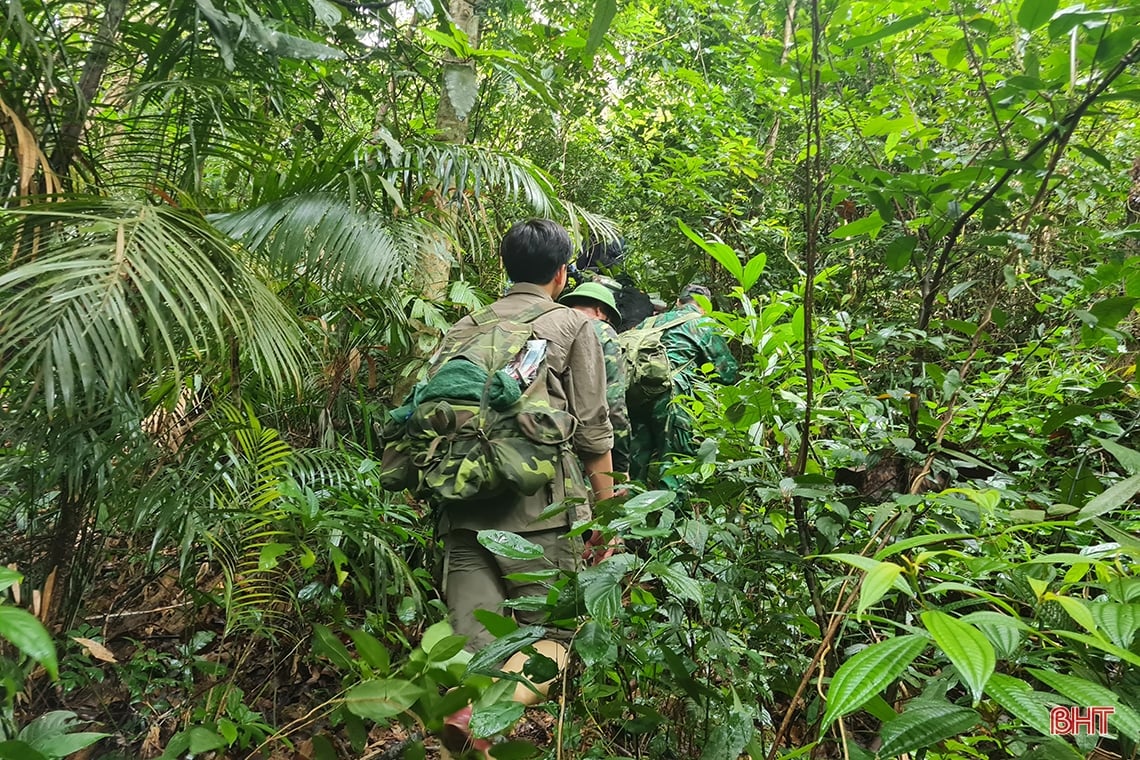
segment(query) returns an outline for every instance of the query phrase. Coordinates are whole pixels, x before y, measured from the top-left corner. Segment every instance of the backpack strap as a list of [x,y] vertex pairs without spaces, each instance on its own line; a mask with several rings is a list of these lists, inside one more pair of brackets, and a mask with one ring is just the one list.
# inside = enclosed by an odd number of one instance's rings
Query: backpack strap
[[663,332],[694,320],[703,316],[701,313],[690,313],[660,325],[655,324],[647,328],[641,328],[650,333]]

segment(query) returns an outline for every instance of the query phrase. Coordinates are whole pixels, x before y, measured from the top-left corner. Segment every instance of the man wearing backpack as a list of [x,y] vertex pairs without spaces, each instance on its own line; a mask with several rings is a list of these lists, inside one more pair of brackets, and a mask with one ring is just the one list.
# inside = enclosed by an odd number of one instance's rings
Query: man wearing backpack
[[591,318],[592,324],[601,344],[604,355],[608,406],[614,437],[612,456],[614,472],[628,474],[629,463],[630,425],[626,404],[627,376],[623,354],[615,327],[621,324],[622,315],[617,307],[613,291],[601,283],[586,282],[559,300]]
[[[640,359],[646,366],[638,370],[639,356],[630,356],[633,363],[630,393],[630,412],[632,428],[630,474],[634,479],[647,481],[651,473],[651,464],[665,460],[669,454],[691,455],[695,453],[692,432],[692,420],[684,407],[674,401],[677,397],[692,395],[695,380],[702,376],[700,369],[705,363],[714,365],[719,383],[730,384],[737,380],[737,365],[726,344],[693,296],[712,297],[708,288],[696,284],[685,287],[673,309],[646,319],[633,330],[622,335],[623,340],[637,352],[636,346],[659,341],[667,358],[667,367],[654,367],[650,358]],[[644,393],[634,383],[651,383],[653,375],[663,374],[670,378],[659,391]],[[671,487],[678,485],[667,477],[663,480]]]
[[[500,244],[500,259],[514,286],[489,308],[459,320],[442,340],[441,355],[498,322],[530,324],[534,343],[544,341],[544,369],[534,383],[545,382],[544,394],[555,411],[573,416],[567,455],[549,463],[533,463],[536,470],[553,465],[553,477],[548,485],[532,495],[515,492],[485,501],[449,502],[439,508],[439,529],[444,548],[444,593],[455,633],[468,637],[467,649],[477,651],[495,639],[475,618],[476,609],[511,614],[501,606],[508,599],[547,594],[547,587],[539,581],[508,580],[507,575],[544,571],[554,567],[573,572],[581,566],[582,540],[565,537],[573,521],[589,517],[588,496],[600,501],[613,496],[612,461],[613,432],[606,402],[605,359],[589,317],[555,301],[564,289],[573,250],[566,230],[550,220],[533,219],[513,225]],[[544,560],[509,560],[491,553],[477,541],[477,531],[491,529],[516,532],[545,550]],[[485,740],[468,741],[469,707],[445,720],[444,741],[457,751],[466,747],[487,748]],[[551,631],[550,640],[537,642],[536,649],[562,666],[567,656],[559,632]],[[583,500],[582,505],[544,519],[540,516],[551,504],[566,498]],[[513,613],[521,625],[543,623],[540,613],[518,610]],[[538,695],[520,685],[514,698],[525,703],[537,701]],[[518,654],[506,663],[504,670],[519,671],[527,656]]]

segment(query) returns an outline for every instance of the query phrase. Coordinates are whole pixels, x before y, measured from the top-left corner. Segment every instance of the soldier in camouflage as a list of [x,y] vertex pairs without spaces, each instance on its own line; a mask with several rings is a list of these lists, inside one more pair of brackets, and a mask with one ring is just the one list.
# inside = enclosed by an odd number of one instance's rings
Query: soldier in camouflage
[[[678,397],[692,395],[695,380],[702,375],[700,369],[705,363],[714,365],[719,383],[732,385],[737,379],[737,364],[726,344],[693,296],[699,294],[709,298],[711,294],[707,287],[692,284],[685,288],[673,309],[648,318],[638,325],[638,330],[679,320],[690,314],[702,315],[665,330],[661,337],[674,371],[671,392],[659,397],[646,407],[630,409],[632,427],[630,475],[636,480],[648,481],[652,475],[651,464],[666,460],[669,454],[693,455],[696,451],[693,439],[691,418],[683,406],[673,401]],[[662,481],[670,487],[675,488],[679,485],[669,476]]]
[[561,298],[560,302],[584,313],[592,319],[592,324],[601,344],[605,362],[606,394],[614,437],[612,456],[614,471],[628,475],[630,444],[630,426],[625,397],[627,386],[626,369],[615,326],[621,323],[622,317],[611,290],[600,283],[591,282],[581,285],[569,294]]
[[[534,337],[546,342],[547,390],[551,403],[578,420],[571,437],[572,461],[558,461],[552,486],[533,494],[443,507],[438,530],[444,545],[444,592],[454,630],[468,638],[467,649],[474,653],[495,639],[474,616],[479,609],[510,615],[504,604],[508,599],[548,594],[547,584],[530,576],[553,567],[573,572],[581,567],[582,540],[567,535],[574,517],[589,519],[589,507],[547,516],[547,508],[563,496],[600,500],[612,497],[612,432],[605,396],[604,358],[590,319],[575,310],[553,302],[564,290],[573,249],[566,230],[550,220],[533,219],[514,225],[500,243],[500,259],[514,286],[489,308],[502,319],[517,319],[539,308],[543,313],[532,321]],[[492,553],[478,541],[478,532],[489,528],[517,533],[543,549],[544,557],[536,560],[509,559]],[[471,739],[469,727],[472,712],[469,706],[446,718],[442,732],[442,743],[452,752],[487,749],[488,741]],[[573,632],[552,630],[534,647],[561,667],[568,661],[565,644]],[[444,352],[478,324],[473,315],[461,319],[443,339]],[[513,699],[532,705],[549,686],[549,681],[531,688],[518,683]],[[520,673],[529,656],[519,652],[502,665],[505,672]],[[521,609],[513,612],[521,624],[543,624],[542,614]]]

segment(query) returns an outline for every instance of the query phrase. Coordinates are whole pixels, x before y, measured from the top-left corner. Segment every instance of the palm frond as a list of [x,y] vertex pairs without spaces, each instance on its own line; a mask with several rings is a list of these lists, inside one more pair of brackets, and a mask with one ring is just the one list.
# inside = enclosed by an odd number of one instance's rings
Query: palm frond
[[[535,215],[564,220],[577,239],[582,240],[589,234],[609,241],[620,237],[614,222],[560,198],[550,177],[540,168],[525,158],[477,145],[459,145],[430,141],[397,143],[389,138],[381,145],[361,146],[358,151],[365,169],[397,180],[409,192],[421,192],[425,186],[438,188],[447,202],[462,211],[468,210],[467,198],[520,202],[530,207]],[[411,198],[402,198],[403,203],[409,204]]]
[[217,228],[233,237],[251,250],[263,255],[278,274],[287,277],[299,275],[331,289],[384,289],[399,276],[409,258],[410,251],[406,246],[406,238],[396,238],[380,223],[376,215],[356,208],[340,198],[324,192],[298,195],[235,213],[211,215],[210,219]]
[[0,246],[11,253],[8,268],[0,276],[0,385],[29,387],[29,402],[40,393],[49,412],[60,406],[72,411],[82,399],[89,408],[103,402],[110,391],[134,383],[148,363],[158,372],[173,369],[176,375],[187,357],[197,360],[222,359],[235,348],[244,352],[260,376],[279,386],[298,385],[304,362],[300,326],[275,295],[244,264],[229,245],[199,217],[170,208],[91,197],[0,211]]
[[282,487],[288,477],[293,451],[275,429],[264,427],[251,411],[242,412],[224,403],[219,409],[231,426],[234,443],[231,477],[223,479],[214,492],[215,503],[221,506],[223,519],[217,530],[206,532],[224,572],[226,594],[227,632],[244,628],[271,635],[286,632],[296,600],[286,574],[279,568],[277,547],[292,548],[293,537],[288,529],[288,516],[282,509]]

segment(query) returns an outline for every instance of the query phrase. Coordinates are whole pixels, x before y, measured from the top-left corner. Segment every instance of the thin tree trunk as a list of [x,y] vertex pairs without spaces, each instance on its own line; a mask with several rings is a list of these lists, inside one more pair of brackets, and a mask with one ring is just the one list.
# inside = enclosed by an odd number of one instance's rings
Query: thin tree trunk
[[[457,82],[469,82],[478,92],[474,61],[449,53],[445,58],[440,77],[440,99],[436,114],[437,141],[454,144],[465,144],[469,138],[471,108],[460,110],[455,101]],[[446,294],[450,277],[451,261],[446,240],[440,236],[433,236],[420,248],[419,289],[424,298],[433,302],[441,301]],[[449,11],[452,21],[457,28],[466,34],[468,46],[478,48],[480,20],[472,0],[449,0]],[[455,211],[448,201],[451,188],[441,187],[436,195],[437,217],[442,229],[455,229]]]
[[1126,223],[1130,225],[1140,222],[1140,155],[1134,159],[1130,175],[1131,181],[1131,187],[1127,202],[1126,213]]
[[[797,0],[789,0],[784,24],[783,47],[780,62],[781,67],[787,63],[794,41],[794,21]],[[773,125],[767,140],[764,162],[764,168],[770,168],[774,160],[781,123],[779,113],[774,118]]]
[[64,122],[59,134],[57,144],[51,158],[51,166],[58,177],[65,178],[78,150],[81,135],[87,120],[91,105],[98,92],[126,11],[126,0],[107,0],[105,11],[97,34],[88,53],[76,94],[75,106],[70,118]]

